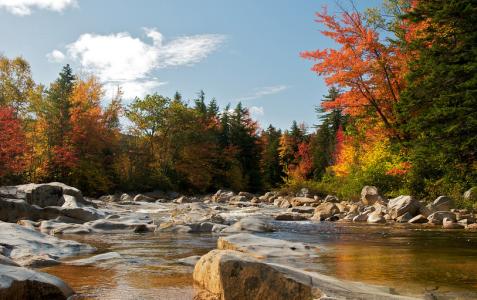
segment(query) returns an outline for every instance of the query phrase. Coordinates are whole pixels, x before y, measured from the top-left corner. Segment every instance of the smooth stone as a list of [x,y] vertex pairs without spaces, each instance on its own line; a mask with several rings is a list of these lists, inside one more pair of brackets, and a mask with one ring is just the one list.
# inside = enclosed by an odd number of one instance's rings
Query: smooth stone
[[224,237],[220,237],[217,242],[217,248],[223,250],[233,250],[246,253],[256,258],[261,258],[259,259],[274,257],[280,257],[284,258],[291,257],[305,257],[317,255],[318,248],[299,242],[291,242],[283,240],[257,236],[249,233],[241,233]]
[[248,232],[270,232],[274,231],[274,230],[269,223],[270,221],[269,219],[254,217],[245,217],[240,220],[227,228],[226,228],[221,232],[227,233]]
[[415,298],[397,295],[393,294],[391,288],[347,281],[316,273],[308,272],[284,265],[263,262],[240,252],[229,250],[212,250],[198,261],[194,269],[193,277],[196,284],[202,287],[211,295],[222,300],[246,299],[251,300],[300,300],[323,299],[369,299],[392,300],[410,300]]
[[54,300],[67,299],[73,295],[74,291],[62,280],[52,275],[45,273],[35,271],[21,267],[2,265],[0,268],[0,299],[10,300],[11,299],[45,300],[43,299]]
[[323,203],[319,205],[315,208],[314,214],[312,218],[315,220],[319,220],[322,221],[340,212],[336,204],[329,202],[325,203]]
[[373,186],[364,186],[361,192],[361,199],[360,197],[361,202],[365,205],[372,205],[377,202],[384,202],[384,198],[380,195],[377,187]]
[[443,223],[444,218],[446,218],[453,221],[456,221],[456,217],[455,213],[446,211],[437,211],[439,212],[432,213],[428,218],[429,222],[436,225],[442,225]]
[[409,213],[413,216],[417,215],[421,206],[420,202],[416,200],[411,196],[399,196],[399,197],[389,200],[388,205],[388,209],[389,213],[393,219],[396,219],[404,214]]
[[386,223],[386,221],[384,217],[383,217],[381,213],[376,213],[372,212],[374,213],[369,214],[367,220],[368,223]]
[[417,224],[429,223],[427,222],[429,221],[424,215],[420,214],[416,216],[409,220],[408,223]]
[[7,256],[15,261],[27,257],[39,255],[49,255],[50,257],[61,258],[79,254],[90,253],[96,249],[88,245],[72,241],[59,239],[53,236],[48,235],[16,224],[0,222],[0,240],[3,246],[9,248],[10,250]]

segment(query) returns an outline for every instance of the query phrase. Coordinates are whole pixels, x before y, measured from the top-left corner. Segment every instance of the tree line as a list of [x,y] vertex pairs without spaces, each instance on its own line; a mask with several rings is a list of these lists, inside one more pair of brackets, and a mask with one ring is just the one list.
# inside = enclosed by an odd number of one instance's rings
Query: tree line
[[[316,14],[323,34],[335,41],[337,48],[302,52],[301,57],[314,61],[312,70],[324,78],[330,89],[316,108],[318,124],[310,128],[296,122],[283,131],[272,126],[261,128],[242,104],[220,108],[215,99],[207,99],[203,91],[194,99],[184,100],[179,92],[171,97],[155,94],[136,99],[127,105],[122,104],[120,88],[105,106],[103,86],[94,75],[75,75],[70,66],[65,66],[55,81],[48,86],[34,83],[29,64],[22,58],[0,57],[0,183],[60,181],[77,186],[87,193],[97,194],[116,191],[166,189],[200,193],[226,188],[235,190],[262,191],[282,187],[293,190],[307,187],[319,193],[333,193],[346,198],[356,198],[363,185],[377,185],[386,194],[412,194],[427,199],[439,194],[457,195],[477,184],[477,5],[471,0],[436,1],[385,0],[382,7],[359,12],[355,7],[340,7],[341,12],[331,15],[325,10]],[[127,119],[131,127],[121,129],[121,119]]]

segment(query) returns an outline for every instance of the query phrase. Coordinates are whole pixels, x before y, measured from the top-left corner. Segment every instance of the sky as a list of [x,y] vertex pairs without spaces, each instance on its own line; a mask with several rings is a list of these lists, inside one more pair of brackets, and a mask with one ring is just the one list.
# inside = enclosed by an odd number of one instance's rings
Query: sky
[[[200,90],[204,90],[207,99],[215,98],[223,109],[229,102],[233,107],[240,101],[250,109],[252,115],[263,128],[270,124],[283,129],[289,128],[293,120],[312,126],[317,122],[315,108],[328,91],[323,79],[311,71],[312,63],[299,57],[300,51],[337,47],[330,39],[320,34],[320,25],[314,22],[316,12],[327,6],[330,13],[337,10],[335,0],[96,0],[0,0],[0,53],[11,58],[21,55],[31,64],[34,80],[47,85],[55,80],[63,65],[70,64],[75,72],[83,74],[93,73],[99,77],[106,91],[104,103],[109,101],[119,85],[124,93],[123,100],[127,105],[134,97],[156,92],[162,95],[171,97],[178,90],[185,99],[194,99]],[[355,0],[359,8],[379,5],[379,0]]]

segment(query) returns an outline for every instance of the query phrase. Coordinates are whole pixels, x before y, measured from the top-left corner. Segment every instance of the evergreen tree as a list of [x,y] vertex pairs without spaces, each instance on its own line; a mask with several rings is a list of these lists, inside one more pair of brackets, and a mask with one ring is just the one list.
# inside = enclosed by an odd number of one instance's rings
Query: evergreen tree
[[72,148],[71,141],[72,128],[71,123],[71,114],[72,104],[71,97],[75,82],[75,77],[70,66],[67,64],[61,71],[57,80],[52,83],[48,91],[44,108],[41,116],[45,119],[48,153],[48,179],[53,180],[62,180],[67,183],[70,171],[73,168],[76,161],[76,154]]
[[444,180],[451,184],[459,182],[466,187],[477,184],[477,170],[476,166],[477,150],[477,3],[472,0],[454,0],[448,1],[426,0],[419,1],[417,7],[406,16],[412,22],[425,25],[419,37],[412,45],[412,50],[416,52],[418,58],[411,63],[407,87],[398,106],[403,131],[407,139],[405,147],[409,150],[415,179],[413,189],[421,192],[426,181]]
[[262,183],[264,189],[270,189],[276,187],[283,182],[283,178],[285,175],[282,168],[280,164],[279,150],[281,131],[277,129],[270,124],[266,131],[263,132],[261,138],[263,147],[261,157],[261,161]]
[[[342,115],[341,110],[335,108],[330,111],[327,111],[322,108],[323,106],[315,107],[321,124],[316,126],[317,128],[316,134],[312,137],[311,142],[312,154],[313,158],[314,178],[320,180],[324,174],[327,168],[334,163],[333,159],[333,155],[335,152],[336,142],[336,136],[339,127],[343,125],[344,121],[344,117]],[[323,102],[337,101],[335,100],[339,95],[339,90],[333,87],[328,90],[328,95],[324,96]]]

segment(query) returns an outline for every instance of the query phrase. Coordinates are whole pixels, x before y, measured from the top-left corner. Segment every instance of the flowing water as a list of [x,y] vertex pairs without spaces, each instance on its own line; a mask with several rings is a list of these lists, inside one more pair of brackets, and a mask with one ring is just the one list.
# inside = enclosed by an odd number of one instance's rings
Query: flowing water
[[[421,226],[403,226],[332,223],[292,222],[275,222],[278,231],[261,235],[287,240],[304,242],[319,246],[318,256],[301,262],[301,267],[343,279],[387,286],[394,288],[400,293],[410,295],[423,295],[426,290],[437,290],[441,292],[452,292],[452,299],[477,299],[477,233],[461,231],[446,231],[426,228]],[[146,234],[97,234],[82,236],[68,236],[62,237],[90,244],[98,248],[98,253],[113,251],[120,253],[123,259],[103,262],[93,266],[71,266],[64,264],[42,270],[64,279],[79,293],[76,299],[193,299],[194,289],[192,279],[192,268],[178,263],[177,259],[195,255],[203,255],[216,246],[217,235],[202,234],[148,233]]]

